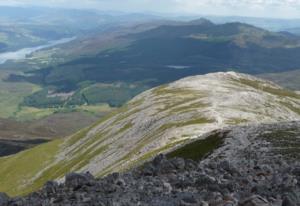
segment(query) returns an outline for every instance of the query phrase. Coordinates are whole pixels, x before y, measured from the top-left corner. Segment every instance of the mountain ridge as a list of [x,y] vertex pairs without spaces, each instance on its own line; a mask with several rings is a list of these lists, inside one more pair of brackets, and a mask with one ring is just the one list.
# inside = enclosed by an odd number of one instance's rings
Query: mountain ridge
[[[5,174],[6,178],[0,181],[0,189],[12,195],[28,193],[41,187],[49,179],[62,179],[67,172],[74,171],[80,172],[89,171],[93,174],[100,177],[118,171],[123,171],[140,164],[160,153],[168,151],[193,139],[205,139],[207,133],[230,126],[245,124],[278,122],[300,120],[300,95],[284,89],[270,82],[248,75],[229,72],[227,73],[217,73],[190,77],[149,90],[137,96],[126,105],[101,120],[97,123],[75,134],[64,140],[58,140],[45,144],[10,157],[0,158],[0,176]],[[29,169],[23,162],[33,162]],[[29,181],[23,182],[24,175]],[[6,171],[16,171],[7,175]],[[11,188],[12,183],[15,187]]]

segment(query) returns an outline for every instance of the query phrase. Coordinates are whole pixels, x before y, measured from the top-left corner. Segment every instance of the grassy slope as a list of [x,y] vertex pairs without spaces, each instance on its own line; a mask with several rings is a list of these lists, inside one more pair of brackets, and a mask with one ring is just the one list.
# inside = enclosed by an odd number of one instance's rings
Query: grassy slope
[[[27,193],[40,187],[44,184],[46,180],[63,177],[65,173],[74,170],[80,169],[96,156],[104,152],[107,148],[107,146],[98,146],[104,141],[111,138],[113,136],[105,134],[108,131],[103,131],[90,138],[86,139],[88,133],[91,129],[100,124],[113,119],[115,126],[119,122],[126,122],[131,116],[139,111],[134,109],[144,101],[142,100],[136,102],[132,102],[119,109],[101,120],[92,126],[79,132],[67,139],[64,143],[59,141],[47,143],[32,150],[27,151],[0,161],[1,168],[7,168],[7,170],[0,170],[0,176],[5,177],[5,172],[11,170],[17,171],[22,170],[21,174],[17,173],[13,173],[7,178],[0,180],[0,190],[5,191],[11,195],[18,195]],[[70,150],[65,158],[71,158],[67,160],[62,160],[48,165],[45,170],[45,166],[44,161],[33,161],[33,165],[28,165],[28,168],[33,167],[32,172],[26,169],[23,164],[19,164],[18,162],[30,161],[39,151],[44,150],[45,152],[50,151],[48,159],[51,163],[51,159],[57,151],[58,144],[61,144],[61,150],[69,147],[76,146],[71,150]],[[147,144],[147,142],[151,140],[151,136],[141,141],[136,145],[125,156],[121,156],[117,162],[101,172],[99,175],[105,175],[117,167],[121,169],[123,163],[134,157],[137,152]],[[160,125],[157,131],[150,132],[152,133],[154,139],[159,137],[164,132],[174,127],[191,125],[196,124],[204,124],[210,122],[210,119],[200,118],[196,118],[185,122],[171,123],[167,123],[164,125]],[[176,145],[183,142],[178,140],[178,142],[167,145],[159,150],[150,152],[138,158],[135,163],[132,163],[131,166],[139,163],[139,161],[148,159],[158,153],[171,148]],[[43,170],[44,168],[42,178],[37,178],[33,184],[29,183],[25,190],[21,187],[17,187],[17,185],[23,185],[23,180],[27,177],[32,176],[39,170]],[[112,134],[115,135],[120,135],[128,130],[133,126],[131,123],[127,123]],[[153,92],[157,94],[166,94],[173,93],[176,91],[165,91],[164,88],[159,88]],[[183,100],[179,98],[177,101],[169,102],[168,107],[175,107],[180,105],[178,100]],[[178,94],[190,96],[189,91],[178,91]],[[7,187],[15,189],[6,190]],[[170,99],[167,98],[162,100],[165,101]],[[85,140],[79,144],[77,144],[84,139]],[[11,183],[15,186],[10,187]]]
[[[23,188],[18,186],[24,184],[24,182],[28,181],[44,167],[46,167],[48,163],[52,161],[55,155],[59,151],[59,146],[63,140],[57,140],[52,142],[51,142],[20,153],[16,155],[6,158],[0,159],[0,166],[1,164],[0,171],[1,175],[0,180],[1,181],[0,188],[1,191],[6,191],[10,194],[20,194],[32,191],[32,189],[37,189],[41,186],[38,184],[33,184],[30,188],[28,187]],[[16,182],[18,184],[12,184],[12,182]]]
[[[7,158],[0,159],[0,191],[4,191],[11,195],[18,195],[27,193],[41,187],[47,180],[51,179],[62,178],[67,172],[87,169],[85,166],[95,162],[95,157],[100,158],[100,163],[105,165],[94,172],[97,176],[102,176],[115,171],[122,171],[139,164],[159,153],[167,151],[188,141],[191,136],[198,134],[199,130],[194,134],[184,132],[192,132],[197,128],[201,128],[207,125],[214,124],[215,120],[207,117],[203,115],[203,111],[211,106],[201,101],[209,94],[188,89],[176,89],[163,86],[152,90],[145,96],[140,96],[126,105],[112,113],[90,127],[80,131],[65,140],[60,140],[48,143],[35,148]],[[279,99],[286,97],[291,98],[299,98],[295,93],[286,91],[281,89],[276,89],[265,86],[264,91],[274,95],[278,95]],[[199,145],[206,149],[199,152],[201,156],[206,154],[216,147],[221,142],[208,140],[199,141]],[[234,84],[240,84],[257,89],[261,88],[260,82],[246,80],[244,81],[235,81]],[[238,121],[233,121],[233,124],[245,123]],[[105,161],[106,157],[110,159],[109,163]],[[167,135],[169,139],[162,140]],[[140,123],[148,119],[149,122]],[[39,170],[41,175],[36,175]],[[185,151],[180,153],[186,155]],[[25,181],[31,179],[32,182]],[[206,150],[208,145],[209,150]],[[187,114],[194,114],[191,116]]]

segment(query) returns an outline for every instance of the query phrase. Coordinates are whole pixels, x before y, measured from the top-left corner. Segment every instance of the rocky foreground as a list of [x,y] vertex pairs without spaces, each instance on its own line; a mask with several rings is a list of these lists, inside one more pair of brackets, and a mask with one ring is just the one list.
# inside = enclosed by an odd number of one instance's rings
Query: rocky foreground
[[300,205],[300,163],[299,159],[300,123],[293,122],[289,123],[234,128],[226,135],[223,146],[217,149],[208,157],[201,161],[197,160],[185,159],[178,157],[169,159],[163,155],[157,156],[154,160],[126,173],[114,173],[102,179],[95,179],[90,173],[80,174],[71,173],[67,175],[63,184],[59,184],[55,182],[49,182],[39,191],[24,197],[10,198],[4,194],[0,194],[0,206],[21,206],[64,205],[69,206],[73,205],[88,206],[92,205],[99,206],[127,206],[131,205],[152,206],[198,206],[202,205],[221,206],[231,206],[235,205],[248,206],[296,206]]

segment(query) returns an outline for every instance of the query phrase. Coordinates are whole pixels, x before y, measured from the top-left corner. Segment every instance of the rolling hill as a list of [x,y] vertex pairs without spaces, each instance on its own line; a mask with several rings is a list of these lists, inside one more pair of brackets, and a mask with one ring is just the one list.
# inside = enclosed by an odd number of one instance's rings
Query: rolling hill
[[211,142],[205,137],[212,132],[220,129],[238,125],[247,125],[300,120],[300,98],[299,94],[284,89],[270,82],[247,75],[231,72],[226,73],[216,73],[185,78],[175,82],[154,88],[139,95],[122,107],[93,125],[65,139],[56,140],[8,157],[0,158],[0,191],[6,192],[11,195],[26,194],[39,188],[48,180],[57,179],[61,181],[65,174],[71,171],[83,172],[88,171],[97,176],[104,176],[116,171],[125,171],[134,166],[138,165],[160,153],[169,151],[192,140],[204,140],[203,148],[208,152],[218,146],[219,142]]

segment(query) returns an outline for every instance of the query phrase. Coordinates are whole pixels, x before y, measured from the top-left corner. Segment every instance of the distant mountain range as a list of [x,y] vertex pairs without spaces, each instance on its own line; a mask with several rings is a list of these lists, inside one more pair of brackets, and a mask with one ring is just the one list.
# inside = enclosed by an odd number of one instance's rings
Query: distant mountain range
[[[0,134],[0,138],[18,140],[44,137],[45,139],[62,137],[93,122],[99,117],[115,108],[123,105],[133,97],[150,88],[188,76],[221,71],[236,71],[253,74],[269,79],[289,88],[300,90],[298,74],[299,68],[299,36],[286,32],[273,32],[243,23],[235,23],[217,24],[203,18],[186,21],[181,21],[185,18],[167,19],[152,15],[70,10],[66,9],[22,8],[4,8],[0,15],[0,43],[1,51],[9,51],[29,46],[43,44],[49,40],[67,36],[76,36],[76,39],[68,43],[37,51],[30,55],[24,60],[10,61],[0,65],[0,108],[0,117],[11,119],[2,121],[4,125],[13,131],[3,130]],[[62,113],[66,118],[57,118]],[[27,132],[32,129],[39,132]],[[51,126],[46,124],[51,121]],[[65,122],[63,128],[61,122]],[[76,120],[76,124],[71,123]]]
[[[44,90],[40,91],[25,99],[24,104],[28,106],[43,107],[62,105],[68,105],[108,103],[112,106],[120,106],[135,95],[148,88],[173,81],[189,75],[203,74],[212,72],[233,70],[240,72],[254,74],[284,72],[299,69],[300,61],[300,37],[289,33],[281,33],[272,32],[246,24],[240,23],[215,24],[205,19],[200,19],[189,22],[161,22],[142,24],[138,26],[115,29],[76,40],[64,46],[56,55],[66,53],[72,53],[65,59],[73,59],[66,62],[37,70],[27,70],[26,76],[10,75],[9,81],[26,81],[43,86]],[[73,96],[67,99],[49,95],[49,90],[55,93],[75,92]],[[123,88],[121,98],[116,99],[110,96],[116,87]],[[87,49],[86,57],[82,57]]]
[[65,139],[55,140],[11,156],[0,158],[0,186],[0,191],[15,195],[25,194],[38,189],[43,186],[46,181],[52,179],[62,180],[65,174],[71,171],[83,172],[88,171],[99,177],[118,171],[124,171],[134,166],[139,165],[160,153],[170,151],[191,141],[198,139],[202,144],[199,149],[204,154],[219,146],[219,141],[206,139],[207,135],[216,130],[233,126],[283,122],[288,121],[295,121],[300,119],[300,95],[296,93],[282,88],[270,82],[247,75],[230,72],[228,73],[217,73],[200,76],[189,77],[169,84],[160,86],[142,93],[122,107],[91,126]]
[[203,16],[208,19],[209,19],[215,23],[220,24],[228,23],[233,22],[238,22],[250,24],[259,27],[269,30],[277,32],[282,31],[289,31],[293,32],[292,28],[295,28],[300,27],[300,19],[286,19],[272,18],[256,17],[252,17],[232,16]]
[[107,27],[112,24],[117,27],[121,23],[124,25],[128,23],[149,21],[152,20],[160,18],[149,15],[127,14],[114,14],[92,10],[65,9],[59,8],[29,7],[18,7],[0,6],[0,52],[11,51],[26,47],[34,46],[43,44],[48,41],[66,37],[78,36],[95,31],[98,31]]

